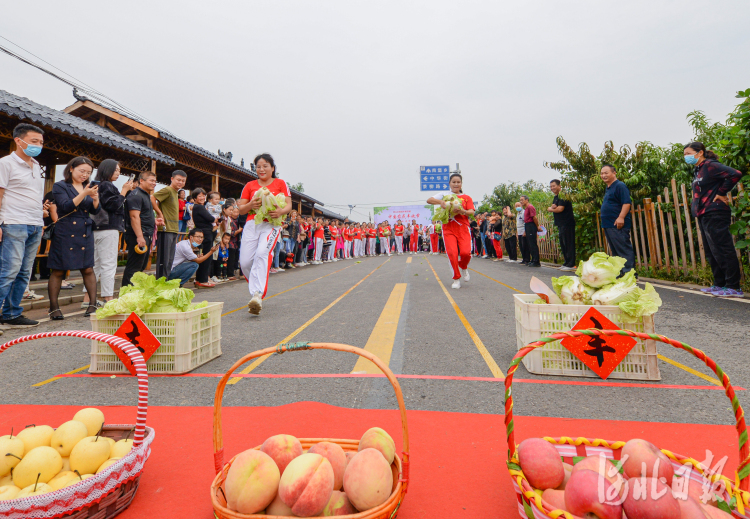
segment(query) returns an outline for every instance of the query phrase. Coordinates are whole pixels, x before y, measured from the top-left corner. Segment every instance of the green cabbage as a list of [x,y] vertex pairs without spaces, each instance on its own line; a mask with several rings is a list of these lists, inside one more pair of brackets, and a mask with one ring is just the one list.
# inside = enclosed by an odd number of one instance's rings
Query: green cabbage
[[462,201],[456,194],[450,194],[443,197],[443,201],[447,202],[447,207],[444,209],[438,205],[433,216],[433,221],[443,222],[443,224],[448,223],[453,216],[462,206]]
[[146,313],[164,313],[185,312],[197,308],[204,308],[209,303],[205,301],[196,305],[191,303],[196,294],[191,290],[179,287],[180,279],[168,280],[164,277],[159,278],[139,272],[132,276],[132,284],[122,287],[118,298],[107,302],[104,307],[97,310],[96,315],[98,319],[103,319],[114,315],[135,313],[140,316]]
[[272,218],[268,216],[269,212],[286,207],[286,200],[284,194],[273,195],[267,187],[263,187],[255,193],[253,198],[260,198],[262,202],[261,207],[256,210],[254,218],[255,224],[258,225],[265,219],[274,226],[281,226],[284,219],[283,215],[277,218]]
[[582,282],[591,287],[598,288],[615,282],[626,262],[624,258],[613,256],[609,256],[605,253],[601,252],[595,252],[586,262],[581,262],[576,272]]
[[623,313],[622,318],[623,322],[630,323],[638,321],[640,317],[651,315],[657,312],[662,303],[661,298],[650,283],[645,283],[645,289],[637,288],[637,299],[624,301],[618,304]]
[[623,302],[637,300],[639,297],[638,291],[639,289],[636,283],[635,271],[631,270],[621,278],[617,279],[616,282],[609,284],[598,290],[592,295],[591,299],[594,305],[617,305]]
[[595,293],[596,289],[586,286],[577,276],[562,276],[558,278],[552,277],[552,282],[553,288],[564,304],[591,304],[591,296]]

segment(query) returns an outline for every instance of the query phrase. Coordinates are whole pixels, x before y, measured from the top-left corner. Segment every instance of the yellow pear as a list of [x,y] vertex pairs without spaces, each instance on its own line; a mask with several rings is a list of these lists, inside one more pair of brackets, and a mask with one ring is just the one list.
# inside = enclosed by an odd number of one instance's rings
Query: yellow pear
[[111,458],[106,461],[97,469],[96,474],[98,474],[106,469],[121,459],[122,458],[116,457],[118,458]]
[[87,436],[95,436],[100,432],[105,420],[103,412],[95,408],[85,408],[80,410],[74,415],[73,419],[81,422],[86,425],[88,432]]
[[129,453],[132,448],[133,444],[133,439],[124,439],[116,442],[112,448],[110,455],[111,458],[118,458],[123,457]]
[[18,494],[21,490],[21,489],[13,485],[8,485],[4,486],[0,486],[0,501],[4,501],[8,500],[15,499]]
[[110,455],[110,444],[103,438],[99,436],[91,436],[85,438],[76,444],[70,455],[70,460],[71,470],[77,471],[81,474],[93,474]]
[[33,449],[40,446],[50,446],[51,437],[54,431],[51,427],[46,425],[36,426],[32,425],[20,432],[17,437],[23,441],[25,448],[24,455]]
[[84,480],[94,476],[94,474],[85,474],[81,476],[81,479]]
[[68,483],[73,480],[76,482],[80,481],[79,475],[74,472],[70,471],[62,471],[59,473],[48,482],[48,485],[54,490],[58,490],[67,486],[69,486]]
[[115,441],[113,438],[107,437],[101,436],[110,443],[110,448],[111,450],[114,446],[116,442]]
[[15,468],[13,474],[14,484],[20,488],[24,488],[34,484],[37,480],[37,475],[40,474],[38,481],[42,483],[46,483],[59,473],[62,467],[62,459],[58,452],[49,446],[41,446],[35,448],[28,452]]
[[70,464],[69,457],[62,457],[63,466],[61,470],[62,471],[70,471]]
[[33,484],[24,488],[17,494],[16,499],[49,493],[54,491],[48,484],[44,483],[39,483],[37,484]]
[[15,467],[23,456],[25,448],[23,442],[16,437],[12,438],[0,439],[0,477],[4,476],[10,473],[11,468]]
[[76,420],[71,420],[60,425],[54,432],[51,438],[50,446],[56,450],[63,457],[68,457],[74,446],[81,440],[89,435],[85,424]]
[[11,468],[11,473],[5,476],[1,477],[0,478],[0,487],[4,486],[15,485],[13,484],[12,475],[12,470]]

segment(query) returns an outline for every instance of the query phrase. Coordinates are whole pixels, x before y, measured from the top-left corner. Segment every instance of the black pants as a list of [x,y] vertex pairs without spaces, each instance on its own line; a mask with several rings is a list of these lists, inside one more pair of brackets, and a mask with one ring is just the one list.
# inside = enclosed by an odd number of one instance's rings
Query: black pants
[[135,273],[144,271],[147,267],[150,255],[151,244],[153,233],[144,234],[144,238],[146,245],[146,252],[142,254],[138,254],[135,250],[137,243],[137,237],[133,234],[126,234],[127,256],[127,262],[123,273],[122,286],[129,285],[132,277]]
[[232,248],[228,248],[228,274],[230,277],[234,276],[236,271],[238,267],[239,253],[239,249]]
[[506,250],[510,260],[515,261],[517,260],[517,239],[514,235],[512,237],[504,239]]
[[530,259],[530,264],[540,264],[539,254],[539,250],[537,240],[537,236],[538,230],[537,225],[533,222],[525,223],[525,229],[528,252]]
[[[214,261],[212,257],[209,257],[199,265],[199,267],[196,273],[195,282],[208,283],[209,277],[212,270]],[[212,249],[216,234],[214,231],[210,232],[205,229],[203,231],[204,235],[204,239],[201,245],[201,255],[205,254]]]
[[528,243],[525,236],[518,235],[517,237],[523,263],[529,263],[530,260]]
[[739,290],[741,277],[739,263],[731,234],[729,233],[730,215],[729,211],[713,211],[705,214],[698,218],[706,255],[712,270],[715,286]]
[[613,256],[617,256],[626,259],[625,265],[621,271],[620,276],[621,276],[633,269],[635,265],[635,253],[632,245],[629,228],[618,229],[616,227],[612,228],[604,228],[605,235]]
[[576,267],[575,235],[575,224],[572,225],[558,226],[560,246],[563,256],[565,260],[564,265],[566,267]]
[[173,262],[175,253],[176,246],[178,239],[178,234],[173,232],[159,231],[157,235],[156,266],[156,278],[164,277],[168,277],[171,271],[171,266]]

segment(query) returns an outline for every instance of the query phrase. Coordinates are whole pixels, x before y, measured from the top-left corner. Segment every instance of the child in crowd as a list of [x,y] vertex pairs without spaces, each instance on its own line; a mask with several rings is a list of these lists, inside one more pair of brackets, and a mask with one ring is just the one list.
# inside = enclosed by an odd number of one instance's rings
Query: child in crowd
[[217,262],[219,266],[219,278],[222,282],[228,280],[228,269],[229,251],[231,236],[229,233],[223,233],[218,251]]
[[219,203],[220,201],[220,196],[218,192],[213,191],[208,193],[207,197],[207,201],[205,205],[209,213],[218,221],[222,214],[222,210],[223,206]]

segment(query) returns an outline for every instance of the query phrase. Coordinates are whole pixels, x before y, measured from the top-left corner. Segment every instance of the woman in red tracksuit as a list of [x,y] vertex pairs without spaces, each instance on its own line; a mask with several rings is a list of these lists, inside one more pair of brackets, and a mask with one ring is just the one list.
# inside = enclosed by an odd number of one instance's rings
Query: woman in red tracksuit
[[417,224],[415,219],[412,220],[411,230],[410,243],[409,250],[410,250],[409,254],[417,254],[418,250],[418,245],[419,237],[421,230],[420,226]]
[[[462,176],[458,173],[452,173],[449,184],[453,194],[458,195],[462,202],[462,206],[446,224],[442,225],[443,240],[450,263],[453,270],[453,281],[452,288],[457,289],[461,288],[461,275],[467,283],[470,279],[468,267],[471,256],[471,232],[469,224],[469,216],[474,216],[474,207],[473,200],[467,195],[463,194],[462,187]],[[441,199],[430,197],[426,203],[433,205],[439,205],[443,208],[447,208],[447,203]]]

